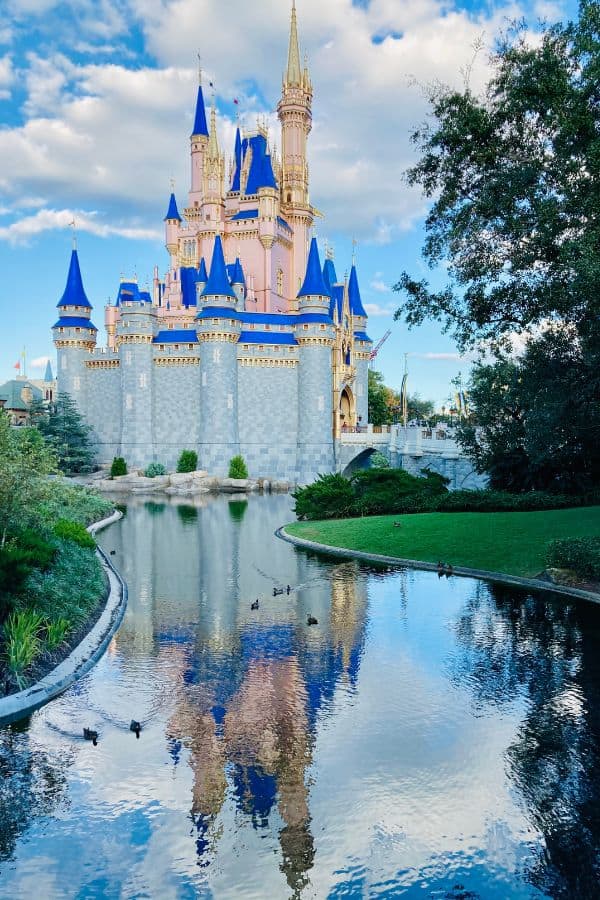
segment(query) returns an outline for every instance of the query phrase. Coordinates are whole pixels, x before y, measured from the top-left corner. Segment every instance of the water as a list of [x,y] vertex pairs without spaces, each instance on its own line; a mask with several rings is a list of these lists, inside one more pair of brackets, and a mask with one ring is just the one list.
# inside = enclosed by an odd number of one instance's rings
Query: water
[[[383,571],[308,555],[273,537],[274,528],[291,518],[289,496],[232,500],[212,497],[196,508],[133,500],[124,519],[100,536],[130,585],[130,601],[125,620],[104,658],[81,682],[23,724],[0,731],[0,896],[13,898],[363,898],[595,898],[600,896],[599,865],[600,813],[600,608],[468,580],[412,571]],[[79,738],[84,724],[101,732],[97,748]],[[144,723],[139,741],[128,729],[132,717]],[[272,597],[273,587],[290,583],[292,594]],[[319,618],[318,627],[306,627],[308,612]]]

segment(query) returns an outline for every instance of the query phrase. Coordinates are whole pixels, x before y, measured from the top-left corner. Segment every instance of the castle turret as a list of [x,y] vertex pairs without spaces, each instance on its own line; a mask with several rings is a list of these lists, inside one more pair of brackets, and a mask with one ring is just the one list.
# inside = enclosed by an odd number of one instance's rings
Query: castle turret
[[298,394],[298,481],[305,484],[313,480],[317,474],[332,471],[334,462],[332,445],[333,419],[332,401],[333,393],[332,366],[332,349],[334,345],[334,327],[330,312],[330,295],[322,273],[316,239],[312,238],[304,282],[298,295],[299,311],[295,334],[299,349]]
[[153,350],[152,341],[158,330],[157,307],[139,294],[121,292],[120,313],[115,342],[120,359],[122,414],[121,453],[130,467],[145,466],[154,459],[153,411]]
[[237,345],[241,331],[241,321],[237,310],[238,298],[229,281],[223,253],[221,238],[216,235],[208,281],[199,299],[199,309],[196,321],[198,339],[201,345],[200,356],[200,434],[199,455],[201,467],[218,475],[227,475],[230,457],[239,451],[238,412]]
[[200,309],[201,301],[201,297],[208,280],[208,274],[204,257],[201,257],[196,284],[196,289],[197,305]]
[[353,261],[348,288],[348,300],[352,323],[354,354],[354,360],[356,371],[356,409],[357,421],[364,425],[368,423],[368,372],[372,342],[367,333],[367,315],[362,302],[355,263]]
[[165,218],[165,246],[171,258],[171,268],[175,269],[177,265],[178,243],[179,228],[182,220],[178,210],[175,195],[171,191],[168,209]]
[[244,305],[246,289],[246,284],[243,269],[239,257],[236,257],[235,263],[228,269],[231,269],[230,276],[230,283],[238,299],[238,309],[243,312],[244,308]]
[[219,149],[216,124],[216,108],[213,100],[211,111],[211,117],[210,134],[205,157],[204,198],[202,206],[204,218],[208,221],[215,222],[222,222],[224,210],[224,189],[225,163],[224,156]]
[[81,412],[85,410],[85,395],[87,384],[87,373],[86,364],[96,345],[97,329],[90,319],[92,306],[88,299],[83,286],[77,250],[74,246],[72,251],[65,290],[57,305],[59,312],[59,317],[53,328],[53,337],[57,352],[57,392],[69,394],[77,404]]
[[205,163],[209,137],[206,118],[206,114],[200,73],[193,129],[190,139],[191,149],[191,186],[189,196],[189,208],[200,210],[204,196],[205,174]]
[[306,262],[306,248],[314,215],[309,200],[309,176],[307,158],[307,139],[312,127],[312,106],[313,90],[307,68],[301,69],[295,1],[293,0],[292,9],[287,68],[283,78],[282,95],[277,110],[282,129],[281,160],[282,179],[281,190],[282,208],[287,219],[294,228],[294,243],[292,284],[296,286],[304,273]]

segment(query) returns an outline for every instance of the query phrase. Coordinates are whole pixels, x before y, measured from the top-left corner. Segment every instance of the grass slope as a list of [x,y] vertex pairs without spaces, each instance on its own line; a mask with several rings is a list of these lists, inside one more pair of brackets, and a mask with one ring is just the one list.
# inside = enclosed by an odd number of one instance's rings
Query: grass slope
[[[435,563],[441,560],[457,565],[533,578],[545,569],[545,549],[549,541],[558,538],[600,535],[600,506],[589,507],[534,512],[486,513],[432,513],[398,516],[383,516],[313,522],[297,522],[286,526],[286,531],[294,536],[338,547]],[[401,527],[394,527],[393,522],[401,522]]]

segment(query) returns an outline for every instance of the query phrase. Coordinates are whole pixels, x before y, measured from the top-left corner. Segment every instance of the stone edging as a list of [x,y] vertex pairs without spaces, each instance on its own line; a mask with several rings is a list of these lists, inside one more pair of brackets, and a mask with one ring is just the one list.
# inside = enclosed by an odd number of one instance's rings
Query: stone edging
[[[304,549],[344,558],[357,559],[361,561],[411,568],[428,571],[437,571],[437,565],[427,562],[369,553],[327,545],[294,536],[288,533],[283,526],[276,530],[275,535],[281,539]],[[453,574],[464,577],[469,577],[521,587],[552,592],[600,604],[600,594],[566,586],[543,581],[539,579],[529,579],[507,574],[463,567],[453,566]]]
[[[60,694],[92,668],[105,652],[111,639],[121,623],[127,604],[127,586],[102,549],[97,546],[96,553],[106,574],[109,584],[109,593],[104,610],[92,629],[61,663],[34,685],[21,691],[0,699],[0,726],[22,719]],[[88,527],[88,531],[93,535],[98,531],[117,521],[122,517],[122,513],[116,511],[111,516]]]

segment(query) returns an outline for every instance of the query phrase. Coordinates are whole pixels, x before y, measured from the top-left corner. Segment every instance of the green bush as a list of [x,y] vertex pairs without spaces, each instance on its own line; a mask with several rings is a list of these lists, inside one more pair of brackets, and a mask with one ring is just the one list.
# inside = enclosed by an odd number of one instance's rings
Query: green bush
[[229,467],[229,478],[236,479],[248,479],[248,470],[244,458],[240,455],[236,455],[231,459]]
[[65,519],[60,519],[55,523],[54,532],[57,537],[73,541],[80,546],[86,548],[94,549],[96,545],[95,541],[82,524]]
[[55,521],[62,518],[88,525],[108,516],[113,510],[114,504],[98,493],[84,486],[69,484],[62,480],[48,481],[44,487],[44,494],[43,498],[36,508],[34,514],[36,526],[52,531]]
[[371,469],[376,469],[389,468],[390,464],[386,457],[380,452],[376,451],[370,458],[370,465]]
[[187,473],[196,471],[198,462],[198,456],[195,450],[183,450],[179,458],[177,466],[177,473]]
[[81,547],[73,541],[59,539],[59,550],[55,563],[48,572],[44,573],[34,569],[27,582],[27,605],[39,611],[46,619],[54,621],[60,618],[67,618],[75,628],[86,620],[106,594],[107,586],[102,567],[94,551],[90,548]]
[[111,467],[110,473],[111,477],[117,477],[122,476],[127,474],[127,465],[125,459],[122,457],[114,457],[112,462]]
[[56,620],[46,622],[45,627],[45,647],[48,651],[53,652],[65,642],[67,635],[71,628],[70,622],[64,618],[60,618]]
[[546,563],[549,567],[564,568],[572,570],[581,578],[600,579],[600,536],[586,538],[577,538],[554,540],[547,546]]
[[296,490],[292,495],[296,501],[295,512],[300,519],[320,519],[339,518],[354,515],[353,508],[355,497],[351,482],[340,474],[318,475],[317,480],[310,485]]
[[4,620],[14,605],[15,598],[25,590],[28,577],[35,568],[46,572],[56,557],[57,547],[30,529],[11,537],[10,542],[0,549],[0,623]]
[[153,478],[158,476],[162,476],[167,474],[165,466],[160,463],[154,462],[148,465],[144,472],[144,475],[149,478]]
[[41,651],[42,645],[39,634],[43,623],[43,617],[34,610],[30,609],[11,613],[4,625],[4,652],[6,667],[15,680],[20,689],[25,685],[24,673]]

